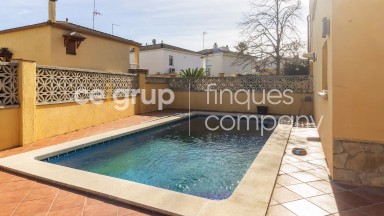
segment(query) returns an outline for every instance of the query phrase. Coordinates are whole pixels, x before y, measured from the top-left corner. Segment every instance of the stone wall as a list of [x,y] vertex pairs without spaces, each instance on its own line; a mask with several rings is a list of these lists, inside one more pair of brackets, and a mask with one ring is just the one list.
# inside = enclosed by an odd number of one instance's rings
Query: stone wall
[[334,180],[352,184],[373,186],[380,187],[384,187],[384,144],[376,143],[371,143],[347,141],[335,141],[333,149],[334,159]]

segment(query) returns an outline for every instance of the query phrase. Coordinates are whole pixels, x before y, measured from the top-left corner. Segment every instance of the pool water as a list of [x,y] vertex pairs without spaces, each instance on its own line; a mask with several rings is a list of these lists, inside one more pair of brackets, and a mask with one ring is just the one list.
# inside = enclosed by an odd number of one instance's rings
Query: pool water
[[[189,121],[184,120],[150,130],[140,134],[119,138],[108,143],[65,156],[48,160],[49,163],[113,177],[201,197],[214,200],[222,200],[230,197],[271,134],[268,130],[261,136],[260,130],[256,130],[254,122],[247,131],[247,120],[242,120],[239,125],[241,130],[224,131],[222,128],[215,131],[206,130],[205,123],[206,117],[201,116],[190,119],[191,135],[189,137]],[[223,125],[229,128],[233,121],[225,120]],[[216,127],[218,122],[210,121],[210,127]]]

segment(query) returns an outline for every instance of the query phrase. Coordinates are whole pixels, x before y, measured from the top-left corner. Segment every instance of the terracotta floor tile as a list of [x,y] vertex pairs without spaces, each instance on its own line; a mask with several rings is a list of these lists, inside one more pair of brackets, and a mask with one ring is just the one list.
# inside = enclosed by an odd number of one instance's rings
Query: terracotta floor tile
[[71,191],[64,189],[60,189],[58,195],[59,196],[65,196],[73,194]]
[[0,183],[0,192],[5,188],[8,183]]
[[336,201],[340,200],[350,205],[355,208],[374,204],[373,203],[373,202],[355,194],[349,191],[346,191],[342,192],[334,193],[334,198],[335,196]]
[[291,156],[286,156],[288,155],[284,156],[283,161],[285,163],[289,163],[287,164],[301,162],[300,160],[295,158]]
[[118,216],[148,216],[161,215],[161,214],[146,212],[147,211],[142,211],[133,207],[133,208],[118,207]]
[[270,206],[268,209],[268,211],[266,215],[269,216],[297,216],[289,210],[283,206],[281,205],[276,205],[274,206]]
[[273,199],[280,203],[284,203],[296,200],[302,199],[302,197],[295,193],[283,187],[281,188],[275,188],[273,193],[272,198]]
[[311,156],[318,159],[325,159],[325,156],[323,152],[319,152],[317,153],[312,153]]
[[52,203],[53,199],[49,199],[51,198],[47,199],[43,199],[27,201],[22,202],[13,215],[14,216],[27,216],[39,214],[46,214],[48,211]]
[[339,192],[344,191],[344,189],[330,182],[323,180],[319,180],[321,181],[308,182],[307,184],[323,192],[328,194],[329,193]]
[[70,195],[62,196],[57,196],[54,202],[50,211],[54,212],[55,211],[63,210],[68,209],[85,206],[84,205],[85,201],[86,198],[82,196],[75,194],[68,194]]
[[291,165],[299,169],[301,170],[299,171],[305,171],[315,169],[317,169],[317,167],[307,162],[293,162],[295,163],[290,163],[290,165]]
[[111,204],[112,202],[101,198],[93,197],[87,197],[86,202],[85,204],[88,205],[96,205],[109,204],[107,203]]
[[306,172],[298,172],[296,173],[290,173],[289,175],[303,182],[306,182],[317,181],[321,179],[313,175]]
[[280,168],[280,170],[284,172],[284,173],[288,173],[297,172],[304,171],[300,169],[289,164],[283,164]]
[[20,181],[34,181],[32,180],[22,176],[14,175],[14,176],[11,181],[13,182]]
[[21,190],[28,190],[32,188],[35,183],[35,182],[27,180],[23,180],[25,181],[21,181],[9,182],[6,186],[2,191],[3,192],[9,192]]
[[40,182],[36,182],[36,183],[33,188],[37,188],[46,189],[53,188],[60,189],[56,187],[51,185],[48,183]]
[[58,193],[59,189],[58,189],[51,187],[46,188],[44,187],[34,187],[34,189],[33,187],[28,195],[27,194],[26,200],[33,200],[37,199],[50,198],[53,200],[53,199]]
[[19,205],[19,203],[10,203],[6,204],[0,204],[0,216],[8,216],[12,215],[12,214]]
[[299,216],[318,216],[329,215],[329,213],[319,207],[308,201],[304,199],[300,200],[299,200],[283,204],[284,208],[285,207],[295,214]]
[[271,206],[280,204],[275,200],[271,198],[269,205]]
[[312,187],[304,183],[301,184],[299,184],[287,186],[285,187],[287,188],[293,192],[299,195],[304,198],[305,198],[322,195],[325,193]]
[[315,160],[312,160],[308,162],[314,165],[316,165],[320,167],[326,168],[328,166],[325,160],[323,159],[319,159]]
[[363,212],[368,215],[373,216],[383,216],[384,212],[384,203],[380,203],[382,204],[377,204],[373,205],[360,208],[359,207],[359,211]]
[[330,181],[330,177],[327,171],[328,170],[320,169],[315,169],[311,170],[308,170],[307,172],[321,179],[326,181]]
[[369,215],[368,215],[358,209],[354,209],[346,211],[345,211],[334,214],[336,216],[371,216]]
[[302,183],[302,182],[286,174],[278,176],[277,181],[277,183],[283,186],[286,186],[298,184]]
[[118,206],[107,204],[97,204],[95,205],[86,205],[84,209],[84,216],[104,216],[117,215]]
[[337,182],[335,182],[333,183],[340,187],[344,189],[345,190],[355,190],[361,188],[361,187],[353,185],[345,184]]
[[312,161],[310,160],[315,160],[318,158],[315,158],[309,155],[303,156],[301,156],[293,155],[291,152],[292,156],[293,157],[303,162]]
[[2,172],[0,172],[0,183],[6,183],[11,182],[11,181],[15,176],[8,173]]
[[29,192],[29,190],[18,190],[20,191],[2,192],[0,194],[0,205],[7,203],[20,203],[25,197]]
[[83,212],[83,207],[79,207],[77,208],[67,209],[53,212],[49,212],[48,216],[82,216]]
[[277,183],[275,184],[275,188],[278,188],[283,187],[283,186]]
[[[371,188],[361,188],[350,191],[358,195],[376,203],[380,203],[384,202],[384,193],[381,193],[381,194],[375,191],[375,189]],[[384,212],[384,209],[383,210]]]
[[337,213],[343,211],[349,210],[353,208],[352,206],[341,201],[340,200],[336,201],[334,197],[329,195],[321,195],[323,196],[319,196],[308,198],[307,200],[320,207],[330,213]]

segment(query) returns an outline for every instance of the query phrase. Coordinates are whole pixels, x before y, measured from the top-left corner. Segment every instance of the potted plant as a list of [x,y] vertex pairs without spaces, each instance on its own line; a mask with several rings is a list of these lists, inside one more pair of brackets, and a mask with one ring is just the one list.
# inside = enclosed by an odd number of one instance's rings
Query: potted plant
[[268,113],[268,106],[257,106],[257,113],[261,115],[267,115]]

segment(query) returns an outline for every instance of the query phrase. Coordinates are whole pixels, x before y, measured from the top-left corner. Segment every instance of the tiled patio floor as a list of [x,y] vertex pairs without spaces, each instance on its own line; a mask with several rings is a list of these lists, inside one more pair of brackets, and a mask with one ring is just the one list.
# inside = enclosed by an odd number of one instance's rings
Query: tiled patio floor
[[[86,194],[48,184],[19,176],[0,170],[0,216],[17,216],[21,215],[30,216],[38,216],[42,215],[57,216],[74,216],[78,215],[105,216],[115,215],[124,216],[128,216],[161,215],[159,214],[120,203],[112,202]],[[142,115],[138,115],[90,128],[85,129],[51,138],[34,143],[27,147],[22,147],[0,152],[0,158],[45,147],[62,143],[69,141],[126,127],[174,114],[178,112],[177,110],[170,110]]]
[[[328,175],[328,171],[324,157],[323,149],[319,140],[316,128],[294,128],[291,135],[283,161],[268,211],[268,216],[289,216],[293,215],[304,216],[330,215],[353,216],[380,216],[384,215],[384,189],[344,185],[330,182]],[[291,151],[296,147],[306,148],[308,152],[307,156],[294,156]]]
[[[280,173],[270,205],[268,215],[288,216],[293,215],[348,215],[384,215],[384,189],[365,188],[342,185],[329,182],[323,152],[320,142],[316,141],[319,137],[315,128],[294,128],[287,149],[287,153],[284,158]],[[119,203],[109,201],[86,194],[78,192],[26,178],[0,170],[0,216],[19,215],[62,215],[66,216],[85,215],[101,216],[106,215],[160,215],[156,213]],[[37,142],[27,147],[22,147],[0,152],[0,158],[69,141],[133,125],[183,111],[172,110],[144,115],[134,116],[94,127],[85,129]],[[301,157],[292,155],[291,149],[297,146],[302,146],[308,148],[309,156]]]

